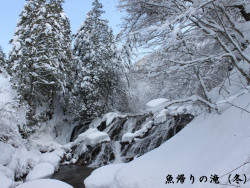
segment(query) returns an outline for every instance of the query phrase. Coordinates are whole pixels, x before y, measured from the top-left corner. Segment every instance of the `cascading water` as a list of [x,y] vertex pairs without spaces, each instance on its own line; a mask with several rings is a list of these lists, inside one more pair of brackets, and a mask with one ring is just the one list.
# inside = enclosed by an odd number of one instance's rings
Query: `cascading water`
[[[73,147],[71,152],[76,160],[76,164],[87,165],[92,167],[96,167],[105,165],[111,163],[115,163],[128,162],[158,147],[167,140],[173,136],[177,133],[191,121],[194,117],[189,114],[167,115],[162,119],[161,117],[160,121],[156,118],[156,114],[148,113],[141,115],[130,115],[118,116],[112,119],[112,122],[107,123],[106,120],[101,121],[96,125],[94,127],[103,133],[108,134],[110,139],[107,141],[95,144],[96,145],[89,145],[83,142],[78,144]],[[84,131],[94,126],[89,122],[85,122],[81,124],[83,125],[77,127],[74,131],[71,138],[76,139],[78,135]]]

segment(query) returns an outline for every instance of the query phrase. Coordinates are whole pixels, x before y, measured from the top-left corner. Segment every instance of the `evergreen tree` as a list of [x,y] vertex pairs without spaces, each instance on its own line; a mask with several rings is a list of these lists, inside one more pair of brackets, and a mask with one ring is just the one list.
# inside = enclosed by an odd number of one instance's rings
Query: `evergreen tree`
[[0,74],[6,67],[6,58],[5,60],[6,57],[3,51],[1,45],[0,47]]
[[10,71],[13,75],[12,81],[13,85],[18,91],[21,101],[26,101],[31,108],[30,116],[29,119],[31,119],[36,115],[38,107],[42,105],[43,109],[41,115],[48,116],[52,116],[54,105],[54,100],[58,92],[59,93],[66,93],[65,89],[68,69],[70,69],[69,65],[72,59],[69,23],[68,19],[62,9],[63,0],[51,0],[48,2],[45,0],[30,0],[25,6],[20,16],[20,19],[17,25],[17,30],[14,37],[11,42],[12,48],[10,55],[10,63],[11,61]]
[[92,3],[93,7],[92,10],[88,12],[87,17],[77,33],[73,51],[78,58],[78,64],[76,72],[76,77],[74,89],[72,91],[70,100],[72,109],[78,117],[89,117],[98,116],[110,109],[112,105],[111,100],[114,93],[115,86],[119,82],[118,69],[119,60],[117,50],[112,32],[112,31],[108,26],[108,21],[101,18],[101,16],[104,12],[102,9],[102,4],[96,0]]

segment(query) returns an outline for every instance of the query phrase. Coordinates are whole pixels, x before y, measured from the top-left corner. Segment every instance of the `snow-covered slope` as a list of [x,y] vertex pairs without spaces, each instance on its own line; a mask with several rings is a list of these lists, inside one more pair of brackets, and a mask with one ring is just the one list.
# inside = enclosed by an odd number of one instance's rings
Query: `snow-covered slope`
[[[231,102],[238,106],[238,107],[231,107],[223,111],[221,115],[214,113],[200,116],[194,120],[175,136],[156,149],[142,156],[127,164],[118,167],[116,164],[100,168],[93,172],[92,175],[85,180],[85,184],[87,188],[150,188],[154,187],[159,188],[178,187],[182,188],[195,187],[199,188],[221,187],[232,187],[230,186],[221,184],[229,184],[229,180],[233,183],[237,185],[233,180],[236,174],[240,175],[240,179],[245,180],[244,173],[247,179],[250,178],[250,167],[249,163],[242,166],[241,165],[250,161],[250,105],[246,106],[250,101],[250,96],[248,92],[238,97],[234,98]],[[211,175],[218,175],[220,184],[210,183],[210,179]],[[176,176],[184,174],[185,179],[184,184],[177,182]],[[166,184],[166,178],[170,174],[173,178],[174,184]],[[247,181],[244,187],[250,187],[249,181]],[[247,112],[238,108],[239,106],[249,111]],[[203,176],[207,176],[207,183],[205,179]],[[231,171],[240,166],[236,171]],[[239,186],[244,184],[240,181]],[[202,178],[203,182],[199,182]]]

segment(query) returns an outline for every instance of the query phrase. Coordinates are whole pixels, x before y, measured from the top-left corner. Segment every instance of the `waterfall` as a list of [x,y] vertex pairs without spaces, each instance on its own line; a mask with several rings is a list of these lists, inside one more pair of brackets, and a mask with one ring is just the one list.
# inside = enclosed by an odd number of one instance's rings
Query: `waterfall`
[[[176,134],[190,122],[195,117],[190,114],[184,114],[172,115],[166,114],[165,118],[156,119],[156,114],[148,113],[145,114],[116,116],[112,121],[107,124],[107,120],[99,121],[95,127],[99,131],[104,133],[108,135],[111,141],[105,141],[92,146],[89,145],[85,146],[84,152],[78,152],[79,148],[84,146],[84,142],[72,148],[72,152],[74,156],[77,156],[77,164],[83,165],[87,165],[92,167],[96,167],[112,163],[117,163],[128,162],[158,147],[163,143]],[[90,128],[92,124],[88,121],[85,121],[73,131],[72,135],[72,139],[76,139],[78,135]]]

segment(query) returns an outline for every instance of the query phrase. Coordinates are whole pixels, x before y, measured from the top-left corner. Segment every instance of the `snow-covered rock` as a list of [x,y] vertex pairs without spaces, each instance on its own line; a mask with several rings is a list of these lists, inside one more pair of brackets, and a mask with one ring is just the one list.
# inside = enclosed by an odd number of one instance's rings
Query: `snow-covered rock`
[[47,162],[51,163],[57,171],[58,167],[59,168],[60,161],[61,159],[56,153],[50,152],[52,153],[46,153],[42,155],[39,161],[40,163]]
[[0,159],[0,164],[5,165],[9,163],[14,152],[14,148],[9,144],[8,144],[1,142],[0,143],[0,154],[1,152]]
[[86,136],[85,141],[86,145],[94,146],[99,143],[107,141],[110,141],[109,135],[107,133],[103,132],[101,132],[96,129],[96,130],[87,135]]
[[26,181],[37,180],[35,179],[50,178],[52,176],[55,170],[55,168],[52,164],[48,162],[43,162],[45,163],[41,163],[35,166],[34,169],[29,172],[26,178]]
[[159,114],[157,114],[154,118],[154,123],[158,124],[161,123],[165,122],[167,119],[167,114],[169,114],[169,110],[168,109],[164,109],[160,111]]
[[24,183],[16,187],[17,188],[73,188],[72,186],[68,184],[58,180],[50,179],[37,179],[39,180],[35,180]]
[[134,133],[125,133],[122,137],[122,142],[131,142],[136,136],[136,134]]
[[102,119],[102,121],[106,121],[106,126],[110,125],[115,118],[119,116],[117,113],[111,112],[106,114],[105,114]]
[[138,130],[133,133],[125,133],[122,137],[122,142],[130,142],[137,137],[143,137],[144,134],[150,129],[151,129],[154,124],[154,122],[152,121],[150,121],[146,123],[142,126],[142,128]]

